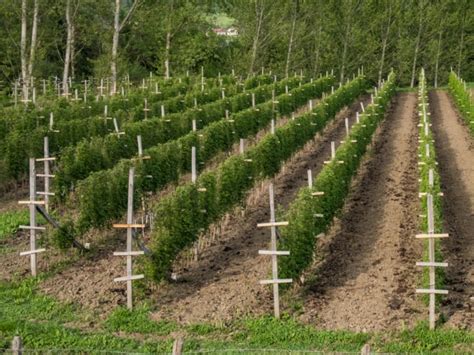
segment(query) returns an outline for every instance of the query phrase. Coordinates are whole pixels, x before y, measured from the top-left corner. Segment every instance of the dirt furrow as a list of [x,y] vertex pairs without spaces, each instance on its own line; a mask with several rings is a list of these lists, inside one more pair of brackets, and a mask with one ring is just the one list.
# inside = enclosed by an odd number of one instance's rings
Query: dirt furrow
[[470,300],[474,295],[474,140],[461,120],[447,93],[443,91],[432,91],[429,96],[431,107],[435,143],[443,192],[446,194],[443,200],[443,210],[445,222],[445,230],[449,232],[450,237],[442,240],[443,258],[448,262],[449,266],[446,270],[446,287],[449,291],[449,295],[444,298],[442,311],[448,316],[448,324],[459,327],[474,329],[474,300]]
[[319,260],[305,275],[309,282],[302,290],[304,306],[303,320],[324,329],[346,329],[360,331],[374,331],[400,327],[414,322],[422,317],[419,297],[414,293],[421,274],[415,267],[415,262],[421,260],[422,245],[415,240],[418,225],[417,138],[416,93],[402,93],[397,96],[390,112],[376,134],[373,145],[355,180],[341,217],[318,243]]
[[[267,247],[270,241],[269,230],[256,230],[257,222],[269,221],[268,185],[270,181],[266,181],[250,193],[244,211],[236,210],[226,218],[219,237],[200,256],[200,260],[190,265],[187,269],[179,270],[180,277],[179,281],[161,288],[157,298],[160,311],[154,314],[155,319],[171,318],[184,322],[209,321],[221,321],[248,314],[260,314],[264,312],[271,312],[272,303],[269,289],[259,285],[257,281],[266,277],[270,269],[270,259],[258,255],[258,250]],[[355,122],[355,112],[360,107],[358,102],[339,114],[335,122],[308,144],[287,163],[279,174],[273,179],[275,195],[275,203],[285,208],[293,199],[298,190],[307,183],[307,169],[312,169],[315,176],[323,166],[323,161],[330,157],[330,141],[339,142],[345,135],[344,117],[349,117],[351,122]]]

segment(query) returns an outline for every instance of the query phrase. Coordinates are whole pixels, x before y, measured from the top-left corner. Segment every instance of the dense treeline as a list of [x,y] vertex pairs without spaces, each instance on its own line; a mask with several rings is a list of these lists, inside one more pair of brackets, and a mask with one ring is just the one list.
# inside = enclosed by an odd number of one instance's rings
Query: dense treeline
[[[334,68],[335,74],[342,78],[353,73],[362,65],[368,77],[375,81],[387,75],[391,67],[396,70],[403,85],[415,84],[417,69],[425,67],[429,84],[446,84],[450,67],[468,81],[474,80],[473,49],[474,2],[469,0],[229,0],[5,0],[0,2],[0,80],[7,84],[29,72],[33,77],[71,76],[77,80],[88,76],[107,77],[129,73],[132,78],[144,77],[150,71],[166,76],[200,71],[202,66],[206,75],[217,75],[218,71],[229,72],[233,69],[242,74],[260,71],[262,66],[283,75],[302,70],[311,75]],[[233,26],[239,31],[237,36],[217,36],[213,28]]]

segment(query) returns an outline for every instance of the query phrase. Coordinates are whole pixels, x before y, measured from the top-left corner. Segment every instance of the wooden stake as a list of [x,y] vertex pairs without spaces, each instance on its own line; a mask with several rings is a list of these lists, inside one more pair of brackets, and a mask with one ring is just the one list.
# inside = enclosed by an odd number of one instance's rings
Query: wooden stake
[[50,183],[50,167],[48,158],[50,158],[49,153],[49,141],[47,136],[45,137],[44,138],[44,172],[45,175],[44,180],[44,188],[45,196],[44,194],[45,208],[48,213],[49,211],[49,205]]
[[308,187],[311,188],[313,187],[313,185],[312,170],[310,169],[307,170],[308,178]]
[[[115,252],[114,255],[117,256],[126,256],[126,277],[118,277],[113,280],[117,282],[126,281],[127,285],[127,308],[132,310],[133,306],[132,281],[139,279],[144,278],[144,275],[132,275],[132,256],[141,255],[145,252],[141,251],[132,251],[132,228],[137,225],[133,225],[133,201],[134,179],[134,168],[129,168],[128,194],[128,198],[127,219],[127,223],[126,227],[127,231],[127,239],[126,252]],[[119,228],[120,225],[114,225],[114,227]]]
[[290,279],[278,279],[278,261],[277,257],[280,255],[289,255],[289,251],[277,251],[277,242],[276,227],[282,225],[280,226],[288,225],[288,222],[276,222],[275,217],[274,194],[273,188],[273,184],[270,184],[269,189],[270,215],[270,223],[261,223],[256,226],[259,227],[270,227],[271,231],[271,250],[259,250],[259,255],[270,255],[272,262],[272,280],[261,280],[260,284],[273,284],[274,310],[274,314],[276,318],[280,318],[279,291],[279,283],[290,283],[293,281]]
[[195,183],[196,183],[197,177],[196,160],[196,147],[193,146],[192,149],[192,158],[191,165],[192,165],[191,169],[192,177],[192,182]]

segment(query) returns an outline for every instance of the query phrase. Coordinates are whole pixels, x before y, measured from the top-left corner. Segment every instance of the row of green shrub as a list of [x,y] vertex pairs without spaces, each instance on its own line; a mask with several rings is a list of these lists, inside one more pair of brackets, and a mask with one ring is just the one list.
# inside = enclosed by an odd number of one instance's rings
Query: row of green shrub
[[[177,188],[173,193],[159,201],[154,207],[155,221],[154,229],[151,236],[151,253],[148,265],[148,270],[152,278],[157,281],[161,280],[168,275],[173,262],[180,251],[189,246],[197,239],[200,233],[208,228],[210,224],[216,221],[234,206],[243,201],[247,193],[258,180],[272,176],[280,170],[281,165],[325,127],[330,120],[334,118],[337,112],[350,103],[367,89],[367,81],[362,77],[358,77],[340,88],[320,102],[312,112],[307,113],[275,130],[274,134],[268,134],[256,145],[243,154],[230,157],[215,169],[200,175],[196,183],[188,183]],[[206,192],[200,192],[198,188],[205,188]]]
[[[138,148],[137,135],[141,134],[144,147],[154,146],[182,136],[191,131],[192,127],[192,120],[194,116],[200,127],[206,126],[210,123],[223,118],[226,107],[233,107],[233,112],[229,118],[233,120],[236,113],[252,106],[251,96],[244,94],[235,96],[226,100],[218,100],[215,104],[203,107],[201,111],[183,112],[180,117],[175,116],[171,118],[173,122],[157,121],[145,121],[124,126],[125,134],[120,136],[110,135],[103,137],[95,137],[90,140],[83,140],[75,146],[66,148],[62,154],[58,170],[55,189],[59,196],[64,197],[76,181],[87,177],[92,172],[111,168],[121,159],[137,155]],[[249,92],[255,94],[256,104],[269,100],[272,96],[272,90],[277,95],[285,91],[285,87],[292,89],[300,84],[299,79],[291,78],[274,84],[261,86]]]
[[[176,182],[181,174],[191,170],[191,149],[195,145],[197,153],[197,161],[203,164],[207,162],[219,152],[229,149],[239,138],[243,138],[256,133],[270,122],[273,116],[273,102],[266,102],[253,109],[248,109],[232,116],[233,122],[223,119],[213,123],[201,130],[190,133],[176,140],[145,150],[144,154],[152,158],[135,164],[138,177],[135,183],[135,195],[138,199],[143,191],[154,191],[159,190],[171,182]],[[78,183],[77,190],[73,197],[77,199],[79,210],[78,230],[82,232],[91,227],[101,226],[122,215],[126,208],[126,203],[128,168],[134,163],[129,160],[121,160],[113,169],[98,171]],[[291,113],[306,103],[311,98],[320,97],[324,91],[328,90],[334,82],[334,77],[325,77],[313,82],[295,88],[290,93],[277,96],[279,113],[283,115]],[[256,157],[257,165],[266,166],[266,160]]]
[[[39,127],[48,125],[50,114],[52,112],[56,123],[69,120],[84,119],[94,116],[98,116],[103,115],[105,105],[107,105],[110,113],[114,113],[120,110],[125,110],[129,107],[143,105],[144,98],[148,96],[150,103],[161,101],[180,96],[193,89],[194,85],[179,82],[171,79],[170,81],[160,82],[160,94],[152,94],[139,88],[130,90],[125,97],[118,95],[97,101],[93,94],[94,89],[90,88],[90,93],[87,99],[87,104],[81,101],[77,102],[61,97],[54,96],[45,100],[38,100],[36,105],[31,104],[25,105],[22,103],[16,107],[9,107],[0,111],[0,140],[13,130],[31,131]],[[83,91],[82,85],[79,90]],[[84,98],[81,94],[80,99]]]
[[[424,70],[422,69],[419,76],[418,108],[418,112],[420,119],[418,156],[419,154],[419,189],[421,193],[430,193],[433,197],[434,233],[443,233],[442,201],[440,196],[441,188],[441,183],[436,160],[436,154],[434,142],[434,137],[431,128],[431,116],[429,112],[428,95]],[[420,207],[421,213],[424,217],[420,220],[420,229],[422,233],[428,233],[428,214],[427,199],[426,195],[422,195],[420,199]],[[441,290],[444,283],[444,269],[438,267],[436,270],[436,288]],[[423,266],[422,283],[423,288],[429,288],[429,268]],[[436,261],[441,261],[441,239],[434,238]],[[429,255],[428,240],[424,240],[424,246],[423,261],[429,261]],[[429,171],[433,170],[433,185],[430,187],[429,178]],[[429,302],[429,295],[424,295],[425,302]],[[422,240],[414,242],[422,243]],[[425,123],[428,125],[426,128]]]
[[[304,187],[298,192],[297,196],[288,209],[283,219],[289,221],[289,225],[281,229],[281,234],[277,249],[290,251],[290,255],[279,259],[279,274],[283,278],[296,278],[312,263],[316,245],[316,236],[327,231],[332,222],[334,217],[343,206],[350,189],[351,180],[356,174],[363,156],[379,123],[383,120],[387,108],[395,91],[396,75],[392,72],[374,99],[374,103],[369,105],[360,116],[360,123],[353,125],[348,138],[337,148],[335,159],[325,166],[314,180],[312,188]],[[324,192],[322,196],[312,196],[312,192]],[[343,161],[342,165],[337,161]]]
[[[41,156],[43,152],[43,137],[49,135],[50,154],[56,155],[67,147],[73,146],[83,139],[89,139],[93,137],[103,137],[114,130],[112,121],[103,119],[103,115],[98,117],[55,122],[55,129],[60,131],[58,133],[50,132],[48,127],[39,127],[33,131],[21,130],[15,130],[11,132],[0,146],[0,151],[2,158],[0,162],[3,172],[0,177],[4,179],[19,179],[27,170],[28,156]],[[151,145],[174,138],[186,133],[191,127],[191,117],[206,119],[213,119],[221,117],[226,109],[236,109],[243,101],[249,101],[248,92],[237,95],[237,89],[230,93],[226,99],[221,99],[220,93],[209,98],[203,95],[199,98],[209,103],[197,108],[191,108],[183,113],[170,114],[165,118],[172,121],[168,122],[159,117],[140,122],[127,122],[121,125],[121,130],[125,131],[136,140],[136,136],[142,134],[144,146]],[[125,122],[128,118],[128,113],[123,110],[117,113],[118,122]],[[261,92],[258,87],[251,91],[257,95]],[[210,102],[211,99],[217,99],[215,103]],[[270,79],[261,78],[261,81],[265,81]],[[143,101],[140,105],[143,109]]]
[[456,103],[457,106],[468,126],[472,135],[474,135],[474,105],[469,92],[462,80],[460,79],[454,71],[451,71],[449,78],[449,90]]

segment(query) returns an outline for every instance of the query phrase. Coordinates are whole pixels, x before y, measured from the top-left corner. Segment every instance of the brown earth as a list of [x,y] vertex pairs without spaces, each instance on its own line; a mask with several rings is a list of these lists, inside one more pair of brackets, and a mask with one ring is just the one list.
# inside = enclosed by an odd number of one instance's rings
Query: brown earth
[[[238,208],[232,213],[226,216],[221,223],[217,239],[212,241],[208,247],[201,251],[199,261],[192,263],[185,268],[176,270],[179,276],[178,282],[165,285],[158,292],[155,298],[159,310],[153,315],[154,319],[174,319],[181,322],[224,321],[249,314],[255,315],[272,312],[272,299],[268,288],[259,285],[259,280],[268,277],[271,261],[266,257],[258,255],[258,250],[267,248],[270,240],[269,230],[256,229],[257,223],[269,220],[268,186],[270,181],[264,181],[251,191],[243,210]],[[312,169],[314,176],[321,170],[324,161],[330,157],[330,141],[339,142],[345,136],[344,117],[350,117],[351,122],[355,122],[355,112],[360,107],[358,101],[348,109],[342,111],[333,123],[285,164],[280,174],[271,180],[274,185],[275,203],[286,208],[301,187],[307,184],[307,169]]]
[[421,260],[422,244],[415,240],[418,225],[417,136],[416,93],[400,93],[392,110],[381,125],[375,137],[370,155],[363,163],[355,180],[341,217],[318,242],[319,260],[305,275],[309,282],[301,291],[304,304],[301,319],[318,327],[328,329],[342,329],[358,331],[376,331],[399,328],[413,324],[424,316],[420,298],[414,293],[422,273],[415,266],[415,262]]
[[465,327],[474,331],[474,188],[474,139],[469,133],[467,128],[463,123],[447,93],[443,91],[432,91],[429,96],[432,113],[433,128],[443,191],[446,195],[443,199],[443,211],[445,222],[445,231],[449,233],[449,238],[442,240],[443,257],[449,266],[446,270],[446,287],[449,291],[449,295],[444,298],[442,310],[448,316],[448,324],[457,327]]

